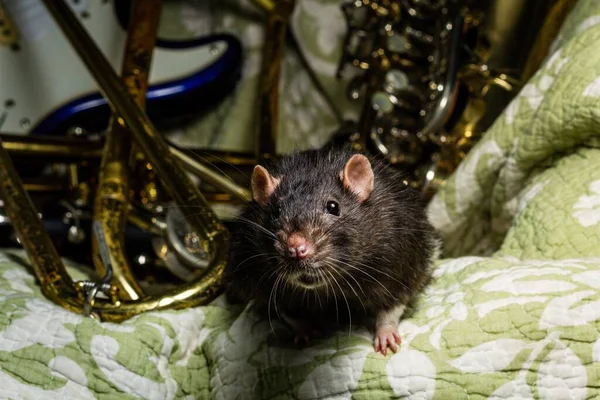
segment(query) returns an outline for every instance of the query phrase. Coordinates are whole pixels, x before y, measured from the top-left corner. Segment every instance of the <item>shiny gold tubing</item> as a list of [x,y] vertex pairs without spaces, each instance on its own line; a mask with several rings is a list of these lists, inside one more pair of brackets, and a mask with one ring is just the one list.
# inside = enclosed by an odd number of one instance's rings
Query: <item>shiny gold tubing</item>
[[[298,41],[293,31],[289,32],[293,49],[297,54],[300,59],[301,63],[306,70],[315,86],[315,88],[324,98],[338,122],[338,123],[343,124],[343,117],[319,80],[316,76],[299,44],[298,46]],[[270,13],[275,10],[275,4],[274,0],[250,0],[253,4],[262,10],[263,12]]]
[[209,183],[218,187],[225,192],[240,199],[245,202],[252,202],[252,194],[248,189],[244,188],[232,181],[225,178],[219,173],[212,170],[208,167],[202,164],[190,156],[178,149],[170,146],[170,152],[178,159],[182,162],[184,168],[190,172],[200,177]]
[[[215,214],[181,167],[178,161],[170,154],[168,145],[148,119],[143,110],[127,92],[126,88],[88,34],[63,0],[43,0],[45,5],[97,82],[114,112],[120,115],[119,122],[129,128],[133,137],[158,173],[160,180],[177,204],[195,207],[197,211],[187,216],[189,222],[203,240],[205,247],[212,256],[212,260],[207,272],[199,279],[161,295],[146,297],[138,301],[118,301],[114,303],[98,298],[93,306],[93,314],[106,321],[121,321],[147,311],[169,308],[183,308],[201,305],[215,298],[221,291],[221,278],[229,250],[229,233],[217,219]],[[67,308],[82,311],[81,299],[68,296],[58,299],[57,302]],[[63,271],[54,271],[55,280],[48,283],[59,286],[69,279]],[[30,249],[31,253],[36,254],[36,247]]]
[[224,228],[175,158],[170,155],[167,143],[148,118],[143,110],[127,92],[126,88],[86,31],[63,0],[43,0],[43,2],[96,80],[114,112],[120,114],[119,123],[127,125],[136,141],[160,176],[161,184],[166,187],[176,203],[188,206],[196,206],[205,210],[190,215],[189,221],[198,234],[208,239],[212,247],[216,244],[211,238],[228,236]]
[[284,46],[290,17],[294,8],[295,0],[279,0],[268,14],[267,19],[262,55],[260,75],[258,86],[256,141],[256,155],[259,160],[271,158],[276,152],[277,129],[278,119],[279,85]]
[[[4,201],[5,210],[21,244],[26,251],[40,284],[42,293],[53,302],[60,304],[71,311],[80,312],[82,300],[65,268],[59,255],[22,183],[6,150],[0,139],[0,198]],[[72,299],[66,303],[65,299]]]
[[[125,254],[124,233],[128,218],[128,211],[131,200],[130,189],[129,159],[131,150],[130,134],[125,126],[118,123],[118,114],[111,116],[99,177],[98,188],[95,199],[94,217],[102,226],[112,268],[111,284],[118,290],[118,296],[123,300],[136,300],[144,296],[143,290],[135,278]],[[162,7],[162,0],[134,0],[133,4],[122,66],[122,78],[129,93],[141,108],[145,105],[149,74]],[[95,237],[92,243],[93,262],[100,276],[104,276],[106,272],[104,264],[100,255],[97,241]]]
[[555,4],[552,5],[549,11],[532,47],[523,70],[521,78],[522,82],[527,82],[539,68],[546,57],[550,48],[565,20],[577,2],[577,0],[556,0]]
[[49,158],[64,162],[78,161],[98,158],[102,155],[103,141],[93,141],[81,139],[31,135],[25,136],[18,136],[14,134],[0,134],[0,138],[3,143],[4,149],[9,153],[11,157],[22,157],[42,159],[45,163]]
[[[78,161],[96,162],[103,154],[104,141],[96,140],[73,139],[45,136],[19,136],[12,134],[0,134],[0,138],[3,142],[5,148],[12,158],[21,158],[44,159],[44,163],[49,161],[66,163]],[[251,201],[251,194],[249,190],[210,168],[206,164],[225,164],[236,167],[245,167],[252,168],[256,163],[255,158],[248,154],[213,151],[203,151],[202,161],[175,146],[169,145],[169,152],[180,161],[184,169],[229,194],[245,202]],[[35,186],[41,188],[43,184]]]
[[[235,152],[212,150],[206,150],[191,148],[186,148],[185,150],[193,154],[202,153],[201,162],[207,164],[224,164],[236,167],[250,167],[252,170],[256,164],[256,159],[252,154]],[[177,149],[181,150],[182,149],[176,146],[170,145],[172,149]],[[178,152],[171,151],[174,155]]]

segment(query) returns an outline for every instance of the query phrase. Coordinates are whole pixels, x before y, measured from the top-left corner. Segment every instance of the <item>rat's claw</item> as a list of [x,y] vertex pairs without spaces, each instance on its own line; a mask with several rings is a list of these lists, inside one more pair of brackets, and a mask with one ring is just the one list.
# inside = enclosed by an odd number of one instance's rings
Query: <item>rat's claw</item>
[[374,346],[375,352],[379,352],[384,355],[387,355],[387,351],[388,345],[395,354],[398,349],[398,344],[401,343],[401,338],[395,327],[387,326],[386,327],[382,327],[377,330],[374,340]]

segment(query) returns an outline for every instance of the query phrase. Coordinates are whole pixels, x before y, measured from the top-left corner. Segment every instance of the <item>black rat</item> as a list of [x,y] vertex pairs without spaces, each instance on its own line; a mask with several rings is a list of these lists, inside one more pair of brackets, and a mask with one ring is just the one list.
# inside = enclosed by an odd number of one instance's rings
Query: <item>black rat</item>
[[418,192],[406,186],[396,172],[383,161],[343,149],[322,149],[298,152],[284,156],[267,167],[256,165],[250,182],[254,200],[239,218],[241,225],[234,234],[230,261],[224,273],[227,300],[231,303],[252,302],[271,316],[276,313],[293,328],[297,340],[308,340],[324,321],[346,315],[350,324],[353,318],[375,318],[374,348],[386,355],[388,346],[395,352],[400,339],[397,327],[407,305],[424,287],[431,277],[432,262],[439,250],[438,236],[427,220],[424,201]]

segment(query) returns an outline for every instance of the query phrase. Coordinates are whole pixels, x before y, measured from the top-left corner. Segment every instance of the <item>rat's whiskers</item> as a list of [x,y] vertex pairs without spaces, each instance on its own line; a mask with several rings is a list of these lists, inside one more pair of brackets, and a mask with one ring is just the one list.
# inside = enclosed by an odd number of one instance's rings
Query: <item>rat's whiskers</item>
[[[279,261],[275,269],[272,271],[271,272],[268,279],[272,278],[275,273],[276,273],[283,268],[283,262],[281,261]],[[254,289],[255,293],[257,289],[258,289],[261,282],[270,271],[268,270],[264,273],[263,273],[256,284],[256,286]]]
[[344,299],[347,306],[347,308],[349,319],[349,331],[348,335],[350,336],[351,334],[352,324],[351,309],[348,301],[343,289],[342,288],[339,284],[337,280],[330,271],[326,271],[331,277],[334,281],[340,290],[340,292],[342,295]]
[[[335,291],[335,288],[332,284],[331,286],[332,291],[333,295],[332,296],[334,301],[336,312],[336,322],[340,323],[339,322],[339,312],[337,298]],[[328,271],[324,271],[326,276],[328,275],[333,278],[333,277]]]
[[265,233],[270,237],[276,240],[280,240],[279,239],[274,233],[255,222],[248,219],[244,217],[239,216],[237,219],[242,222],[246,223],[257,228],[261,231]]
[[273,253],[268,252],[266,253],[262,253],[251,256],[247,258],[238,264],[235,268],[235,270],[239,270],[241,266],[245,263],[250,260],[258,257],[270,255],[271,256],[267,258],[266,257],[264,261],[267,261],[277,257],[278,256]]
[[331,260],[333,260],[332,261],[346,265],[346,266],[355,270],[367,276],[375,283],[379,284],[387,293],[390,297],[394,298],[395,296],[377,279],[367,272],[359,268],[340,260],[330,257],[327,258]]
[[[230,166],[235,169],[247,178],[250,178],[246,173],[233,164],[230,163],[224,159],[214,154],[203,151],[204,154],[209,155],[213,157],[222,161]],[[200,156],[198,151],[193,151],[196,155],[204,160],[206,160],[201,156]],[[215,164],[211,163],[209,164],[213,165]],[[230,178],[232,181],[234,180]],[[209,163],[208,160],[207,163]]]
[[373,267],[360,262],[356,262],[358,265],[372,270],[382,274],[388,277],[401,285],[405,288],[409,290],[411,289],[405,284],[392,276],[385,272],[380,270]]
[[271,300],[274,294],[275,294],[274,303],[275,309],[277,314],[276,299],[276,293],[279,283],[282,278],[283,274],[281,273],[281,269],[284,267],[279,267],[273,272],[278,274],[275,282],[272,288],[269,296],[268,305],[267,310],[268,308],[268,320],[272,331],[275,335],[275,331],[272,323],[271,312]]
[[332,225],[327,228],[319,237],[315,242],[314,245],[317,246],[320,242],[326,238],[327,238],[328,234],[339,224],[343,221],[344,217],[344,215],[341,216],[332,223]]
[[339,277],[345,281],[348,286],[352,291],[361,304],[364,310],[366,311],[366,308],[361,298],[356,291],[351,283],[346,279],[342,273],[342,272],[348,275],[357,285],[357,286],[366,297],[366,294],[363,289],[359,282],[350,274],[348,272],[338,268],[334,265],[330,263],[326,264],[329,265],[334,272],[338,274]]
[[[321,291],[319,290],[313,290],[313,292],[315,296],[315,298],[318,302],[321,309],[323,308],[323,305],[322,305],[319,292]],[[327,281],[324,276],[324,273],[321,271],[317,269],[316,272],[320,280],[325,282],[326,287],[327,289]]]

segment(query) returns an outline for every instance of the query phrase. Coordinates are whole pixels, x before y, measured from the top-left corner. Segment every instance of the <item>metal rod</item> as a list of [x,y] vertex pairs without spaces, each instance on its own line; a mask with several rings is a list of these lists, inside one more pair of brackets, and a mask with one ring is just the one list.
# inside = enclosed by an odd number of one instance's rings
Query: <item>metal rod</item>
[[[44,162],[61,162],[68,163],[78,161],[98,162],[103,153],[104,140],[88,140],[46,136],[17,136],[13,134],[0,134],[0,138],[4,143],[4,147],[12,158],[28,158],[40,160]],[[184,169],[221,190],[243,201],[251,201],[251,193],[247,188],[236,183],[219,172],[210,169],[208,165],[225,165],[236,168],[245,167],[251,168],[256,164],[256,160],[251,154],[199,149],[184,149],[169,143],[169,152],[180,161]],[[195,154],[200,152],[204,155],[200,161]]]
[[47,161],[47,158],[57,158],[64,162],[77,161],[99,158],[101,155],[104,141],[98,140],[87,140],[81,139],[31,135],[25,136],[19,136],[12,134],[0,134],[0,138],[3,142],[5,150],[13,157],[24,157]]
[[[105,140],[102,138],[91,140],[79,138],[70,138],[60,134],[52,135],[31,135],[23,136],[5,132],[0,134],[4,147],[11,156],[24,156],[38,158],[45,156],[58,159],[58,161],[68,162],[72,159],[93,159],[102,157]],[[172,154],[178,154],[184,150],[197,154],[202,153],[202,162],[213,164],[223,163],[234,166],[255,166],[256,160],[251,153],[223,151],[200,148],[184,148],[167,141],[169,147],[173,148]]]
[[234,182],[230,180],[223,180],[222,175],[214,171],[183,152],[171,146],[170,151],[177,159],[181,160],[185,169],[194,174],[202,177],[205,181],[218,187],[227,193],[240,199],[245,202],[252,202],[252,195],[249,190],[238,185]]
[[[124,235],[128,211],[131,200],[129,161],[131,149],[131,135],[126,127],[118,123],[119,114],[113,114],[110,121],[99,177],[98,188],[95,199],[94,219],[103,233],[112,273],[110,283],[117,288],[119,297],[125,300],[136,300],[144,296],[144,291],[134,276],[125,254]],[[140,107],[144,107],[151,64],[162,7],[162,0],[133,0],[132,10],[124,52],[121,75],[129,93]],[[99,237],[92,241],[93,262],[100,276],[106,273],[105,268],[107,262],[100,257]]]
[[[318,78],[314,70],[311,66],[307,58],[305,53],[302,49],[296,36],[292,29],[288,29],[289,41],[295,50],[298,56],[300,61],[308,74],[318,92],[320,93],[330,108],[339,125],[343,123],[343,117],[339,109],[338,109]],[[275,4],[273,0],[251,0],[252,3],[263,11],[269,13],[275,12]]]
[[[0,197],[3,201],[5,210],[11,222],[17,236],[21,244],[26,251],[32,264],[35,273],[40,282],[41,290],[45,296],[56,303],[60,303],[62,298],[70,298],[81,301],[80,295],[75,289],[73,282],[67,273],[62,261],[37,212],[30,197],[25,190],[7,151],[0,139]],[[77,311],[77,307],[70,303],[64,306],[73,311]]]
[[527,82],[539,68],[546,57],[551,46],[566,18],[577,3],[577,0],[557,0],[552,4],[543,24],[540,28],[534,43],[530,51],[524,66],[520,79],[523,82]]
[[[268,14],[262,56],[260,76],[258,86],[256,141],[256,155],[258,160],[268,159],[274,156],[276,151],[278,116],[279,88],[281,68],[284,47],[290,15],[292,14],[295,4],[295,0],[279,0]],[[258,4],[268,9],[266,2],[259,2]]]

